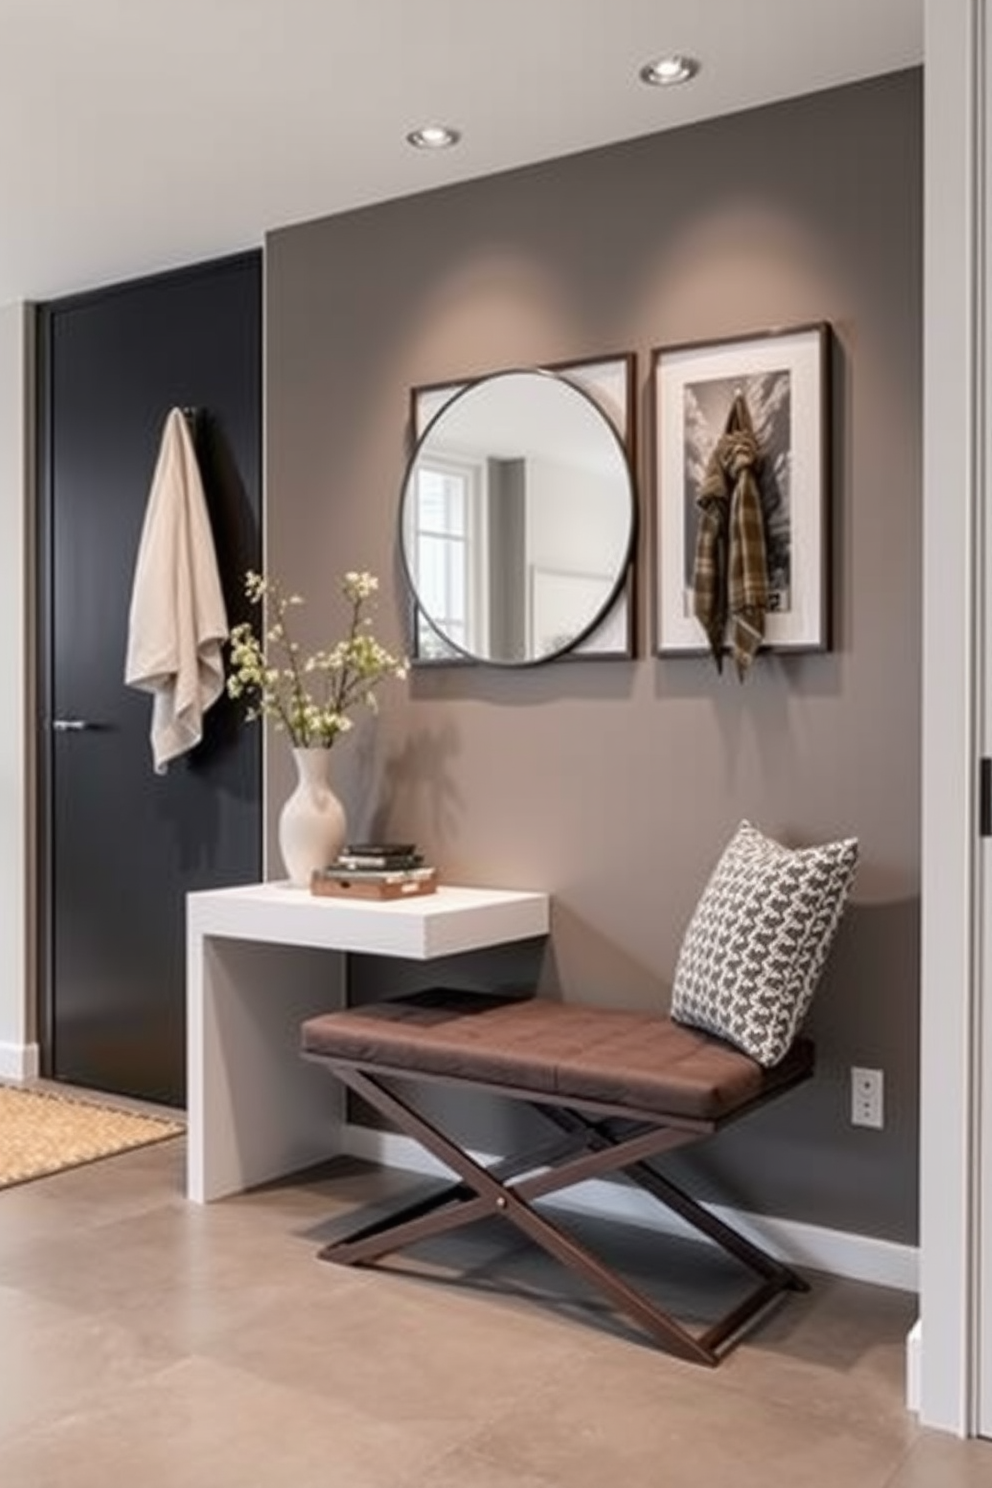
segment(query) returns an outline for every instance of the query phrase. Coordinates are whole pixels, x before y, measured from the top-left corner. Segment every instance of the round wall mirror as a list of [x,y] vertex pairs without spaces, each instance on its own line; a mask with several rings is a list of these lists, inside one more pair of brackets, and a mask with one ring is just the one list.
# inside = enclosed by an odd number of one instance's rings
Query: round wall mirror
[[633,541],[636,509],[632,475],[624,445],[610,417],[591,395],[564,376],[542,369],[500,372],[460,387],[438,390],[423,403],[423,429],[406,471],[401,497],[400,544],[405,570],[421,617],[417,650],[427,659],[459,656],[500,665],[528,665],[564,654],[589,634],[609,611],[625,579]]

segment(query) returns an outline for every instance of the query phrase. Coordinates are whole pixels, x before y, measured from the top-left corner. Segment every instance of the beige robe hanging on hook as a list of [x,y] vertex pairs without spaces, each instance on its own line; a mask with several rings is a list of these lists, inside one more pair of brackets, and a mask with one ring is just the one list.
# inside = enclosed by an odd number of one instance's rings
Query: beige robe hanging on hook
[[133,582],[125,672],[125,684],[152,693],[151,746],[155,773],[164,774],[170,761],[197,745],[203,736],[203,715],[224,690],[223,645],[228,635],[228,624],[217,566],[214,543],[193,442],[182,410],[173,408],[166,420],[145,516]]

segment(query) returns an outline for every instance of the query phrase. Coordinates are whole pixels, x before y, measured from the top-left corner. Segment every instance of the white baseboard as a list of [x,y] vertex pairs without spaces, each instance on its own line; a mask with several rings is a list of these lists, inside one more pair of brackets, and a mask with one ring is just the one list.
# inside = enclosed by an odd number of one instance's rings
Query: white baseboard
[[37,1044],[19,1045],[0,1041],[0,1078],[19,1082],[37,1078],[40,1066],[39,1048]]
[[[911,1292],[918,1291],[918,1253],[915,1247],[793,1221],[745,1213],[714,1205],[712,1212],[784,1262],[847,1278]],[[699,1236],[644,1191],[620,1181],[592,1180],[546,1202],[591,1215],[615,1218],[669,1232]],[[390,1167],[431,1176],[451,1176],[449,1172],[409,1137],[348,1123],[342,1130],[342,1150],[350,1155]],[[474,1153],[478,1161],[488,1164],[493,1159]]]
[[921,1389],[920,1372],[920,1364],[922,1348],[922,1320],[918,1318],[907,1336],[906,1351],[906,1405],[908,1411],[919,1414]]

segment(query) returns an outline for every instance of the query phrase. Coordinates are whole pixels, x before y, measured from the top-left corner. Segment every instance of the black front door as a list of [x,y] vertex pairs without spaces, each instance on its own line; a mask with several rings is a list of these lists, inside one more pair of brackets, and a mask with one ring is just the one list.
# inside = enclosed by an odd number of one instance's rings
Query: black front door
[[190,890],[258,879],[261,865],[260,740],[225,697],[207,713],[204,741],[161,776],[154,775],[149,742],[151,698],[123,685],[128,615],[135,558],[164,419],[172,406],[190,408],[230,623],[243,617],[243,571],[260,565],[261,260],[251,254],[47,304],[39,317],[40,632],[41,826],[40,869],[43,1069],[55,1079],[178,1105],[185,1103],[185,894]]

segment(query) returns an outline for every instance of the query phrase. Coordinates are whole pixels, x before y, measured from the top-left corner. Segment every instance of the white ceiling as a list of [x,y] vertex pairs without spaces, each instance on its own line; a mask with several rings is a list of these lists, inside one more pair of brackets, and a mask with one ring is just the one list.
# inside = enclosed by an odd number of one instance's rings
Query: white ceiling
[[[41,299],[259,245],[268,229],[917,64],[923,52],[923,0],[0,0],[0,300]],[[647,88],[636,79],[641,63],[674,48],[701,59],[700,77],[682,90]],[[464,132],[458,149],[438,154],[415,152],[403,142],[406,131],[430,120],[453,124]]]

